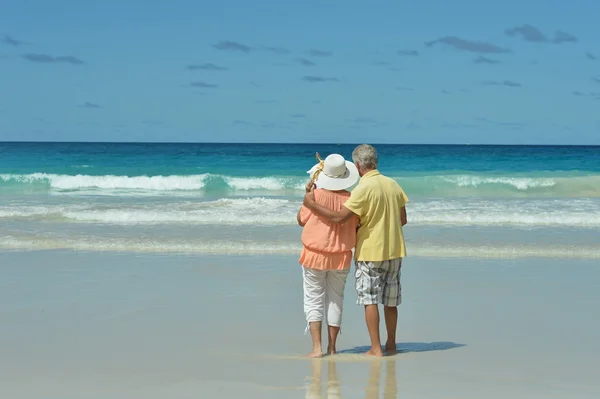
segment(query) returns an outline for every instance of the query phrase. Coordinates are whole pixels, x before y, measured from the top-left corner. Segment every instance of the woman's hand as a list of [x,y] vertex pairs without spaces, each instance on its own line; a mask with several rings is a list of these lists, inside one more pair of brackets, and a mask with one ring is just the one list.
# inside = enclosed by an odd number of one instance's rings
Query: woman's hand
[[312,186],[307,184],[306,189],[306,193],[304,197],[303,204],[307,208],[312,210],[313,206],[316,202],[314,190],[315,190],[315,186],[313,182]]
[[312,190],[316,189],[316,185],[312,179],[306,184],[305,188],[305,192],[308,193]]

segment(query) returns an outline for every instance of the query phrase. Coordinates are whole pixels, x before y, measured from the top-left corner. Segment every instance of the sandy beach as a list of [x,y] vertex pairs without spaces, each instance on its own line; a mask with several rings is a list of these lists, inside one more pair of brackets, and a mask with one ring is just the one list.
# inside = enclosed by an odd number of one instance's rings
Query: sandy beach
[[303,356],[309,349],[309,337],[303,334],[301,280],[295,256],[211,256],[55,251],[7,252],[0,253],[0,397],[25,399],[66,398],[210,398],[214,397],[285,398],[411,398],[597,398],[600,394],[597,372],[600,366],[600,324],[594,316],[600,303],[600,271],[597,260],[525,258],[506,260],[410,257],[403,267],[404,302],[400,309],[398,355],[375,361],[362,355],[368,340],[351,278],[347,286],[344,322],[339,344],[340,354],[312,362]]
[[[337,2],[327,1],[37,1],[0,1],[0,307],[0,399],[600,399],[600,1]],[[348,275],[340,336],[329,345],[327,325],[320,344],[338,353],[320,358],[318,338],[313,345],[307,320],[338,325],[342,272],[327,280],[328,289],[321,291],[321,271],[344,269],[350,249],[359,262],[386,262],[384,278],[395,275],[401,257],[401,292],[395,354],[380,311],[381,340],[393,355],[376,358],[366,355],[371,346],[363,306],[357,306],[356,273],[363,301],[396,304],[396,281],[378,285],[378,271],[352,268]],[[311,202],[313,183],[321,210]],[[367,308],[372,336],[374,314]],[[328,310],[320,313],[323,296]]]

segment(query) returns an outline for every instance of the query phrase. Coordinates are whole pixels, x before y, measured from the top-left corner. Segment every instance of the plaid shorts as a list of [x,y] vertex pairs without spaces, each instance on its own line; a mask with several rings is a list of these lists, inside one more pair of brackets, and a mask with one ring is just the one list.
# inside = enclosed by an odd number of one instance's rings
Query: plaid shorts
[[376,262],[366,261],[355,261],[356,265],[355,278],[356,278],[357,304],[362,305],[367,305],[382,304],[386,306],[394,307],[400,305],[401,301],[401,286],[400,282],[402,258]]

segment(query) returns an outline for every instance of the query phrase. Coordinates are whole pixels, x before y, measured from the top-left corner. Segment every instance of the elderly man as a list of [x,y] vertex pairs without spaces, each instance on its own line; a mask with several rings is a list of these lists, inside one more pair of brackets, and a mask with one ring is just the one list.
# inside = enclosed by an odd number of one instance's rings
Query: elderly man
[[402,227],[407,223],[407,218],[405,206],[409,199],[396,181],[383,175],[377,170],[378,164],[377,152],[373,146],[364,143],[356,147],[352,154],[353,161],[358,169],[361,179],[340,211],[334,211],[316,203],[313,188],[308,191],[304,199],[304,205],[315,213],[334,222],[343,223],[355,214],[360,218],[360,227],[358,231],[355,252],[357,304],[365,306],[365,318],[372,346],[367,355],[383,356],[379,330],[379,304],[383,304],[387,337],[385,352],[396,353],[397,306],[401,303],[400,271],[402,260],[406,253]]

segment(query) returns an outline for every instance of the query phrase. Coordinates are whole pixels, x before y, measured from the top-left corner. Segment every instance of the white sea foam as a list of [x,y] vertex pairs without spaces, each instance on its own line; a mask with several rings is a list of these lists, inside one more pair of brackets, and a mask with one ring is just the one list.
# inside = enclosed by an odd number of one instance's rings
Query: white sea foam
[[[274,195],[283,193],[301,196],[307,177],[293,176],[249,176],[241,177],[211,174],[181,175],[130,176],[108,175],[97,176],[80,174],[72,175],[35,173],[31,174],[0,174],[0,189],[6,187],[12,190],[47,190],[55,194],[71,195],[88,194],[118,196],[150,196],[165,195],[182,196],[195,195],[200,192],[220,195],[224,192],[262,192]],[[561,177],[539,177],[495,176],[458,174],[456,175],[436,175],[395,177],[410,195],[422,195],[436,197],[471,196],[543,197],[600,197],[600,175]]]
[[489,177],[466,175],[459,175],[455,176],[443,176],[442,180],[455,184],[459,187],[477,187],[483,185],[495,184],[508,185],[514,187],[519,190],[527,190],[531,188],[544,187],[552,187],[557,184],[555,179],[551,178],[537,178],[515,177]]
[[97,211],[92,211],[64,212],[63,216],[68,219],[79,222],[95,222],[111,224],[195,224],[222,225],[290,225],[295,223],[294,214],[245,213],[227,212],[220,211],[214,212],[192,211],[165,211],[161,212],[157,211],[152,212],[132,210],[109,210]]
[[258,189],[267,190],[271,190],[276,191],[285,189],[285,183],[282,179],[273,177],[259,177],[255,178],[239,177],[223,177],[223,178],[229,187],[239,190],[254,190]]
[[77,176],[49,175],[49,179],[53,188],[64,190],[68,190],[84,188],[117,189],[137,189],[162,191],[173,190],[198,190],[204,187],[207,175],[177,176],[137,176],[133,177],[123,176],[114,176],[110,175],[102,176],[76,175]]
[[[301,244],[296,242],[242,241],[177,241],[161,240],[96,237],[91,236],[74,238],[62,237],[32,236],[1,236],[0,241],[0,248],[7,250],[22,250],[29,251],[63,249],[82,251],[105,251],[126,252],[204,254],[276,255],[297,255],[301,249]],[[412,244],[410,248],[410,256],[441,257],[480,258],[497,259],[530,257],[547,258],[563,258],[600,259],[600,248],[587,246],[575,247],[516,245],[511,246],[495,245],[429,245],[423,246]]]
[[9,181],[14,181],[24,183],[47,183],[51,188],[61,190],[71,190],[91,188],[104,189],[130,189],[153,190],[163,191],[168,190],[198,190],[203,188],[208,174],[184,176],[128,176],[106,175],[97,176],[89,175],[64,175],[40,173],[35,173],[24,175],[16,175],[4,174],[0,175],[0,180]]
[[224,198],[211,202],[204,202],[209,206],[212,204],[223,206],[227,206],[244,209],[254,209],[258,208],[262,209],[267,208],[280,208],[288,206],[297,207],[299,204],[295,201],[285,199],[281,199],[260,197],[252,197],[250,198]]
[[600,201],[595,199],[551,200],[489,200],[465,199],[463,200],[434,200],[413,203],[409,210],[411,222],[418,225],[491,226],[543,227],[557,226],[589,228],[600,227]]
[[256,241],[167,241],[145,240],[137,239],[89,237],[70,238],[58,237],[43,237],[31,236],[27,237],[5,236],[0,238],[0,248],[19,250],[35,250],[66,249],[88,251],[115,251],[169,253],[232,254],[287,254],[298,253],[299,249],[298,243],[272,243]]
[[148,194],[153,195],[164,193],[176,195],[181,192],[231,190],[243,192],[248,191],[301,191],[304,186],[304,179],[289,177],[236,177],[206,174],[191,175],[143,176],[103,175],[98,176],[78,174],[74,175],[51,174],[45,173],[34,173],[30,174],[0,174],[0,183],[46,186],[54,193],[84,194],[119,195],[123,196]]
[[[28,219],[42,221],[55,221],[122,225],[151,224],[226,225],[256,225],[271,226],[294,225],[296,221],[296,214],[301,204],[299,200],[258,197],[252,198],[224,198],[212,201],[158,202],[142,203],[134,202],[126,203],[82,202],[58,205],[16,205],[0,206],[0,219]],[[497,200],[455,199],[443,200],[411,201],[407,207],[410,225],[464,226],[563,227],[600,228],[600,199],[579,200]]]
[[42,221],[54,221],[61,220],[69,222],[111,224],[120,225],[151,224],[176,224],[243,225],[290,225],[296,223],[295,217],[299,204],[295,202],[283,199],[254,197],[256,198],[226,198],[213,201],[198,202],[154,203],[140,205],[84,203],[59,205],[33,206],[24,205],[0,206],[0,219],[30,219]]
[[413,245],[410,251],[411,255],[427,257],[441,257],[445,258],[450,257],[465,258],[498,259],[533,258],[564,258],[587,259],[600,259],[600,248],[587,246],[571,246],[519,245],[465,245],[439,246],[431,245],[425,246]]

